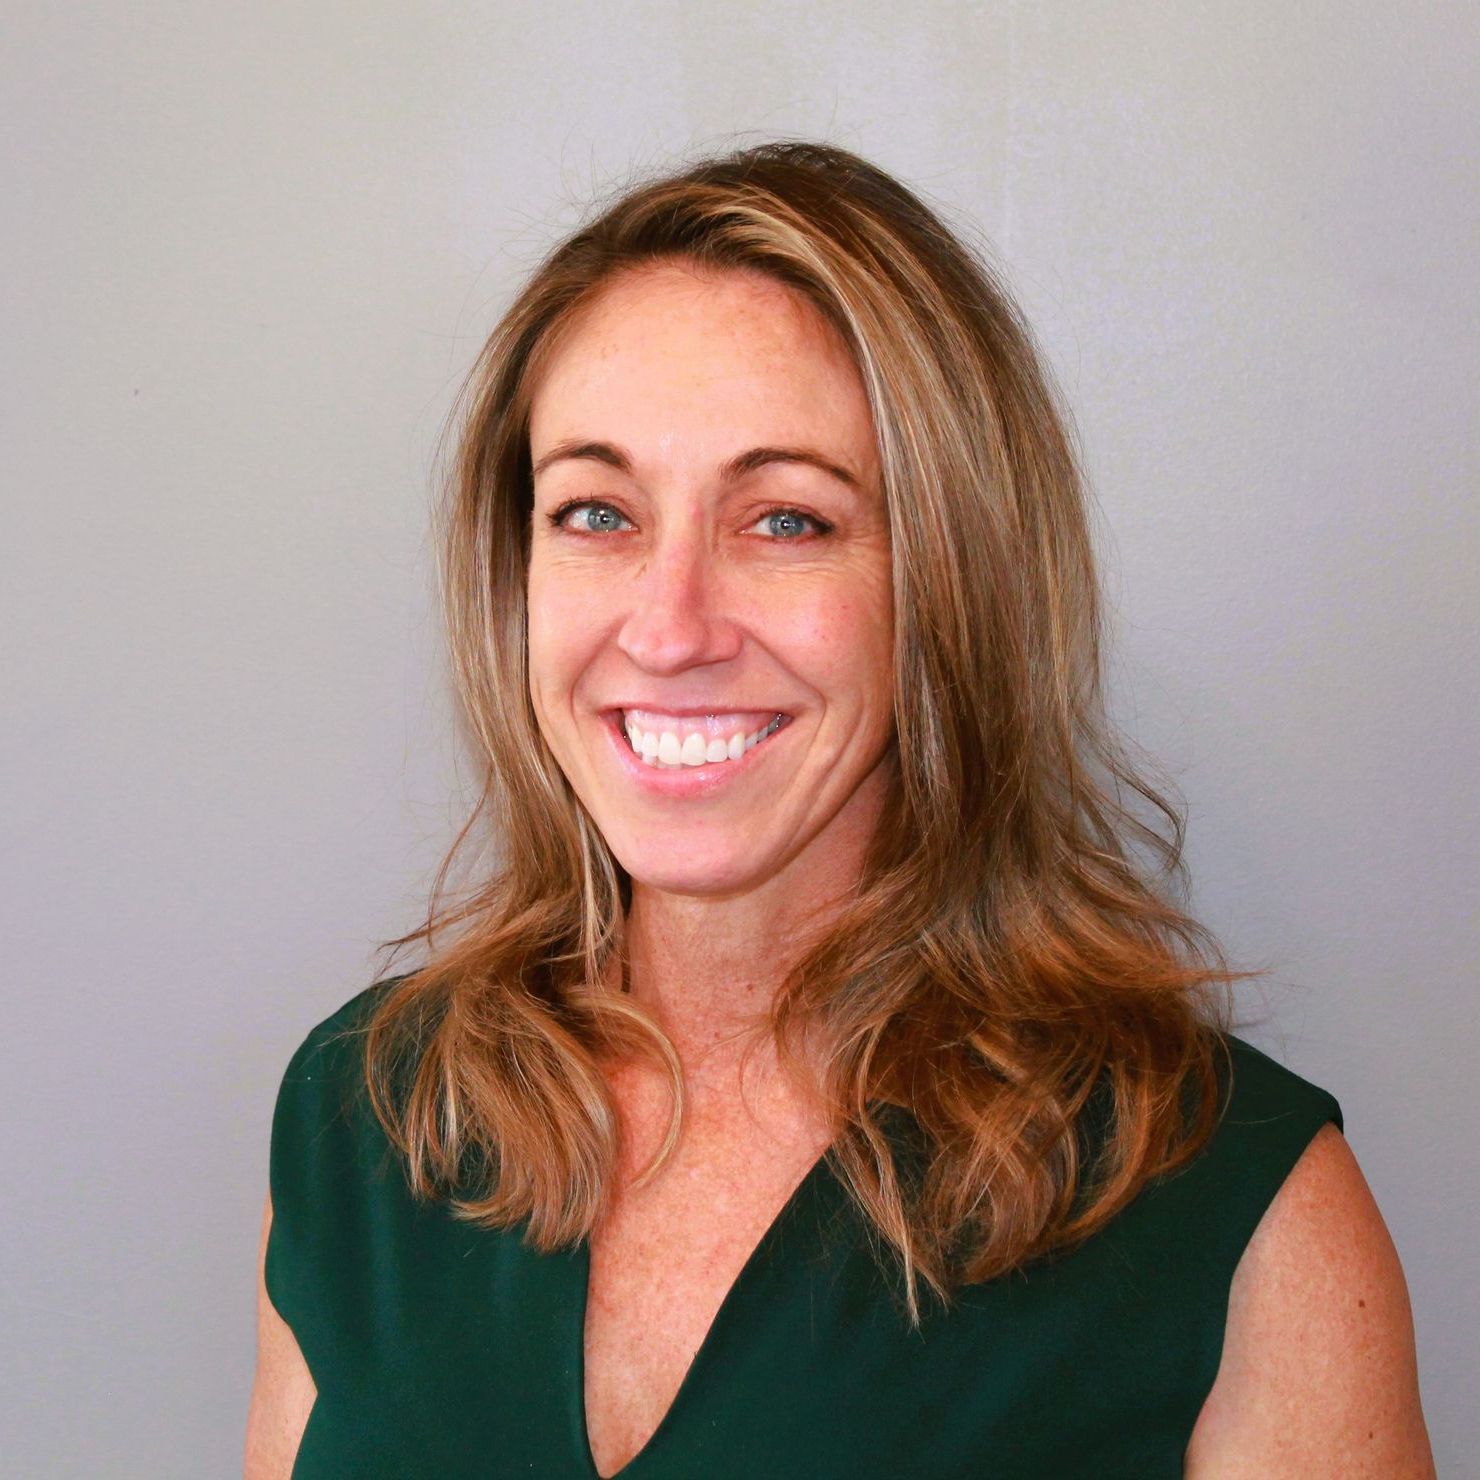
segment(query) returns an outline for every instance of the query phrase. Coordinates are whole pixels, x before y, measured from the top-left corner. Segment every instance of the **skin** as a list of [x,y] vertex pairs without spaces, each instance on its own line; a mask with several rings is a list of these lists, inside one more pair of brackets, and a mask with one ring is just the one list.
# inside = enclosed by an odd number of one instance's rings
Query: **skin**
[[1351,1147],[1334,1123],[1319,1130],[1267,1210],[1241,1259],[1232,1281],[1222,1362],[1188,1445],[1184,1474],[1195,1480],[1256,1480],[1256,1476],[1327,1480],[1429,1480],[1435,1469],[1421,1404],[1411,1306],[1397,1250]]
[[[667,1096],[643,1066],[611,1066],[609,1080],[623,1130],[621,1162],[607,1212],[593,1233],[586,1322],[586,1430],[598,1473],[612,1473],[641,1449],[668,1407],[730,1284],[777,1211],[830,1138],[819,1107],[761,1049],[741,1071],[744,1029],[770,1002],[786,965],[855,881],[883,799],[886,757],[893,743],[891,553],[871,409],[846,346],[806,302],[768,278],[663,265],[611,283],[561,346],[532,397],[530,439],[535,478],[528,588],[530,693],[543,736],[633,885],[626,925],[631,994],[661,1022],[681,1060],[685,1083],[684,1134],[657,1180],[632,1186],[662,1137]],[[784,712],[791,720],[706,798],[657,796],[635,782],[615,752],[607,716],[612,704],[635,701],[651,708]],[[735,472],[734,460],[763,448],[803,450],[825,465],[771,459]]]
[[248,1415],[244,1463],[244,1480],[288,1480],[316,1395],[315,1384],[291,1329],[274,1308],[267,1294],[264,1275],[265,1257],[272,1216],[270,1195],[266,1202],[259,1244],[257,1272],[257,1359]]
[[[1349,1145],[1333,1125],[1318,1133],[1267,1210],[1237,1267],[1230,1293],[1222,1364],[1191,1438],[1183,1471],[1191,1480],[1432,1480],[1436,1473],[1421,1404],[1409,1294],[1395,1246]],[[270,1305],[258,1263],[258,1361],[248,1425],[245,1480],[287,1480],[314,1398],[314,1385],[291,1332]]]
[[[858,372],[835,333],[792,291],[754,274],[712,275],[670,265],[634,272],[609,285],[559,348],[533,398],[530,434],[536,473],[529,583],[530,693],[545,740],[634,885],[627,927],[633,995],[657,1016],[679,1052],[688,1096],[684,1136],[663,1176],[634,1192],[630,1180],[655,1149],[666,1115],[665,1095],[642,1072],[613,1066],[612,1087],[626,1136],[613,1207],[593,1243],[587,1336],[587,1431],[599,1473],[611,1473],[638,1452],[661,1418],[736,1272],[827,1139],[815,1105],[760,1052],[739,1082],[738,1033],[770,1001],[785,962],[850,888],[878,813],[892,732],[889,544],[872,421]],[[1201,1477],[1432,1476],[1420,1404],[1407,1291],[1393,1244],[1347,1142],[1330,1126],[1316,1136],[1266,1213],[1233,1278],[1221,1368],[1187,1450],[1187,1474]],[[782,711],[794,717],[766,765],[706,799],[646,795],[614,762],[602,710],[628,700]],[[267,1300],[259,1266],[259,1359],[247,1439],[247,1480],[287,1477],[314,1398],[313,1383],[291,1333]],[[730,479],[721,470],[738,452],[773,446],[811,449],[848,474],[848,483],[808,465],[772,462]],[[591,504],[549,519],[571,499],[589,500],[618,516],[590,530]],[[620,456],[556,458],[559,448],[600,443]],[[780,507],[810,517],[799,523],[771,516]]]
[[[533,397],[529,440],[536,471],[528,588],[530,692],[544,738],[634,885],[627,929],[635,997],[651,1006],[696,1070],[744,1011],[763,1002],[780,977],[778,945],[788,942],[822,917],[855,878],[882,799],[885,753],[893,741],[889,540],[870,407],[847,350],[818,314],[787,289],[759,275],[710,276],[668,265],[635,273],[608,287],[565,343]],[[615,765],[603,709],[632,697],[662,706],[776,710],[792,717],[751,771],[704,800],[646,796]],[[728,480],[721,468],[736,455],[766,447],[811,449],[851,477],[854,486],[811,465],[775,462]],[[549,516],[572,499],[592,500],[622,516],[608,532],[588,533],[589,505],[552,527]],[[570,443],[605,443],[623,454],[627,472],[590,457],[545,459]],[[808,517],[800,521],[770,517],[780,507]]]

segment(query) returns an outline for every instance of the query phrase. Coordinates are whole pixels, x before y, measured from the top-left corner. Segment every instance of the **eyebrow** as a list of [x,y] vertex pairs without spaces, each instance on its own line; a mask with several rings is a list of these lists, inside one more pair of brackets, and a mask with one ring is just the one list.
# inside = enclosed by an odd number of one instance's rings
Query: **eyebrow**
[[[803,447],[762,446],[750,449],[726,460],[721,466],[721,479],[726,482],[736,481],[753,472],[771,464],[797,464],[815,467],[854,490],[861,488],[858,477],[836,462],[813,450]],[[565,460],[585,460],[599,462],[630,476],[632,472],[631,460],[623,450],[610,443],[569,438],[557,444],[534,464],[531,476],[536,476],[554,463]]]

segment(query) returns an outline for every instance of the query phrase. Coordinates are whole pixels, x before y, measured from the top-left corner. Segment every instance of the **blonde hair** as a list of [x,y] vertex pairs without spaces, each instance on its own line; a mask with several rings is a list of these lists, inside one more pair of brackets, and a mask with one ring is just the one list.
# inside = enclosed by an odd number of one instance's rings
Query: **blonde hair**
[[[1236,979],[1210,934],[1171,899],[1185,876],[1181,814],[1137,773],[1103,715],[1102,618],[1084,491],[1067,422],[1022,317],[989,265],[907,187],[846,150],[782,141],[717,156],[628,189],[545,258],[495,327],[468,380],[442,524],[443,586],[455,677],[482,779],[481,798],[438,873],[425,924],[385,949],[426,941],[426,964],[387,984],[368,1021],[365,1069],[372,1102],[420,1197],[448,1197],[459,1215],[493,1227],[529,1220],[527,1239],[546,1251],[579,1240],[598,1221],[615,1162],[618,1122],[600,1065],[608,1054],[640,1056],[668,1073],[675,1109],[658,1167],[678,1134],[684,1089],[673,1045],[630,997],[604,984],[621,957],[630,883],[542,740],[528,693],[525,590],[531,493],[529,391],[551,346],[614,274],[664,259],[766,273],[804,295],[841,334],[858,364],[876,426],[892,540],[896,741],[886,803],[855,891],[828,931],[789,968],[766,1024],[784,1063],[803,1032],[823,1045],[821,1089],[839,1124],[829,1155],[871,1233],[902,1262],[908,1319],[918,1323],[920,1278],[941,1298],[1094,1234],[1148,1182],[1190,1160],[1212,1133],[1219,1110],[1215,1059],[1229,1020],[1221,989]],[[448,868],[480,824],[501,843],[499,865],[446,905]],[[916,1176],[897,1164],[878,1109],[893,1104],[914,1116],[924,1153]],[[1158,826],[1137,818],[1128,794],[1149,803]]]

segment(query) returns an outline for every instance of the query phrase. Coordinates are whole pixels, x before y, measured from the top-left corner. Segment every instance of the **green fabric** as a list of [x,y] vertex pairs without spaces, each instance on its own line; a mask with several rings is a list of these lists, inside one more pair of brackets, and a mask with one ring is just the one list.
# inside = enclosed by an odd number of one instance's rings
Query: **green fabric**
[[[809,1173],[738,1277],[655,1436],[623,1470],[623,1480],[920,1477],[1174,1477],[1218,1366],[1231,1277],[1246,1243],[1288,1172],[1324,1121],[1344,1122],[1336,1099],[1234,1036],[1232,1103],[1208,1149],[1185,1170],[1149,1187],[1114,1222],[1075,1252],[963,1291],[951,1312],[929,1311],[922,1331],[910,1333],[897,1312],[853,1206],[824,1158]],[[583,1419],[582,1343],[588,1246],[542,1255],[523,1245],[520,1229],[489,1233],[454,1219],[443,1205],[417,1204],[358,1087],[360,1040],[352,1033],[378,989],[371,987],[317,1027],[293,1057],[280,1088],[270,1144],[273,1221],[265,1266],[268,1296],[295,1334],[319,1391],[293,1472],[295,1480],[508,1477],[595,1480]]]

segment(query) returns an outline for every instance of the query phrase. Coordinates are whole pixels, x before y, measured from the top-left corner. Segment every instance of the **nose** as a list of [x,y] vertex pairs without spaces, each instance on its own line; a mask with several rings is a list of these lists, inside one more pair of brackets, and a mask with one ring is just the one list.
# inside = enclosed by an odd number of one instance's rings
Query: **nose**
[[726,583],[709,547],[702,526],[697,522],[687,527],[669,527],[652,547],[650,555],[631,576],[627,592],[628,608],[617,637],[618,646],[633,663],[648,672],[663,674],[735,657],[740,650],[740,631],[727,609]]

